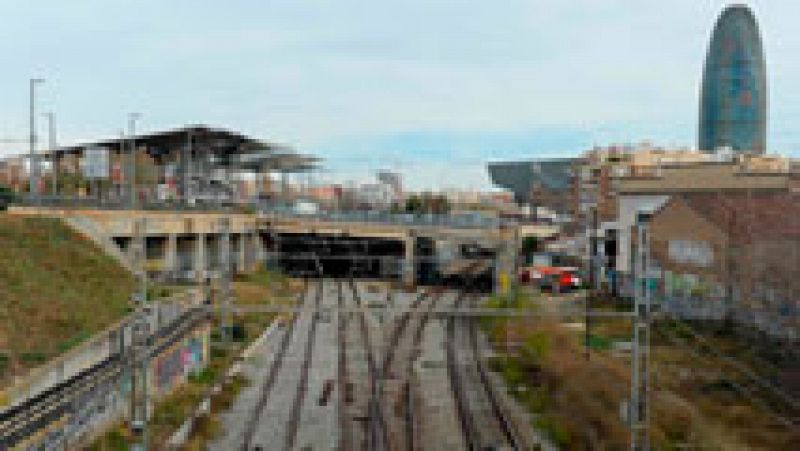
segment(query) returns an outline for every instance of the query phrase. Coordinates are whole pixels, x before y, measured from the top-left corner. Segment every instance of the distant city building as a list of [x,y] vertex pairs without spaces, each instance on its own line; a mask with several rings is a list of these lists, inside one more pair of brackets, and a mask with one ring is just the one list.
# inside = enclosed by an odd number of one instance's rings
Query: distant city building
[[395,199],[399,199],[403,194],[403,189],[402,176],[400,173],[387,171],[381,171],[377,173],[377,178],[380,184],[388,185],[394,193]]
[[341,185],[335,184],[326,184],[324,185],[314,186],[309,189],[309,197],[318,202],[325,204],[331,204],[337,201],[341,194],[342,189]]
[[359,202],[364,208],[382,210],[388,209],[391,205],[397,199],[393,188],[389,185],[382,183],[366,183],[360,185],[357,193]]
[[[387,210],[391,209],[393,205],[398,205],[402,202],[404,194],[402,183],[402,176],[398,173],[386,171],[381,171],[376,173],[376,182],[368,183],[364,183],[355,188],[352,194],[354,198],[350,199],[357,204],[353,206],[359,209],[382,210]],[[348,201],[344,204],[352,203]]]
[[591,213],[596,210],[599,222],[615,220],[617,213],[617,199],[614,179],[631,178],[637,179],[655,176],[663,165],[714,161],[718,156],[709,153],[685,149],[666,149],[644,142],[637,144],[617,144],[604,147],[595,147],[583,153],[575,165],[575,176],[573,180],[573,215],[578,222],[588,228],[591,218]]
[[721,147],[728,147],[738,152],[764,153],[766,148],[767,94],[766,71],[762,45],[756,20],[751,11],[745,5],[734,5],[725,9],[717,20],[711,39],[706,57],[701,89],[700,99],[698,149],[712,151]]

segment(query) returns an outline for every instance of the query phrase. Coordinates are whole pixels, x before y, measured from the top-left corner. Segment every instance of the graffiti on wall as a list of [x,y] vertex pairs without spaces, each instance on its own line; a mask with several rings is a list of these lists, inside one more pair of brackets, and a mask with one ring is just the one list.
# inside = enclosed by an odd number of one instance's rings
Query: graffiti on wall
[[203,365],[205,355],[204,350],[204,338],[198,334],[193,334],[167,350],[158,357],[154,363],[153,372],[153,383],[157,392],[168,390],[177,384],[183,381],[186,375],[199,368]]
[[670,259],[675,262],[683,264],[690,264],[699,267],[707,268],[711,266],[714,260],[714,254],[712,249],[708,242],[695,240],[669,240],[668,245],[668,254]]

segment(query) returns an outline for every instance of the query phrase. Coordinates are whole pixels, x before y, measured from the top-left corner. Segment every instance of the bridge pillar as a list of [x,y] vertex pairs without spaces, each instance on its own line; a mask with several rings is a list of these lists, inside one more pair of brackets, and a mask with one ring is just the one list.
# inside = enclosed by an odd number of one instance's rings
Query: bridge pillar
[[166,242],[164,271],[171,273],[177,270],[177,234],[168,234]]
[[195,237],[194,268],[198,280],[203,280],[205,270],[207,269],[207,263],[206,234],[202,233],[197,233]]
[[402,266],[402,284],[408,287],[414,287],[416,283],[415,239],[414,234],[409,234],[404,241],[405,254]]
[[257,232],[252,234],[252,243],[254,263],[254,267],[258,268],[259,265],[264,267],[265,252],[263,239],[259,233]]
[[249,262],[247,256],[247,250],[249,242],[249,233],[240,233],[238,236],[238,261],[237,263],[238,271],[242,272],[246,272],[250,269]]

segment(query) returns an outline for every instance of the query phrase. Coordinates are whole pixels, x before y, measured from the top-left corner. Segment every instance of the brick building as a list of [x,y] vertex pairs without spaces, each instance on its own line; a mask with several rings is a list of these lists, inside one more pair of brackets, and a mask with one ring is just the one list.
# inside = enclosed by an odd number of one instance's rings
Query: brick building
[[[633,295],[632,274],[632,231],[638,212],[655,212],[675,196],[687,194],[709,194],[734,195],[738,193],[764,194],[789,193],[800,188],[800,171],[793,160],[784,157],[766,156],[705,154],[706,160],[690,161],[686,155],[677,161],[672,160],[669,154],[664,154],[655,166],[634,166],[635,170],[628,173],[620,172],[610,179],[609,202],[617,205],[613,217],[603,217],[599,222],[596,235],[600,237],[600,274],[612,287],[614,292],[627,296]],[[614,255],[607,254],[604,248],[613,249]]]
[[696,193],[674,196],[654,214],[649,224],[651,257],[660,275],[656,293],[664,308],[685,317],[720,319],[729,315],[740,324],[747,324],[774,335],[797,340],[800,336],[800,249],[800,194],[785,191],[761,192]]

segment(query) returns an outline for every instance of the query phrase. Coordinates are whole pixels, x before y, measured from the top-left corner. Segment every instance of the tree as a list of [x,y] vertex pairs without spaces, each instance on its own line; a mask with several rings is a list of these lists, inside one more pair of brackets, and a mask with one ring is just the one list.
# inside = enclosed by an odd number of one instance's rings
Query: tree
[[7,209],[8,205],[14,201],[17,195],[9,188],[3,185],[0,185],[0,211],[3,211]]
[[449,200],[444,194],[434,194],[429,192],[425,192],[419,195],[413,194],[406,199],[405,211],[409,213],[421,213],[444,214],[449,213],[451,206]]
[[406,199],[405,208],[406,213],[421,213],[423,210],[423,206],[421,198],[417,194],[413,194]]
[[450,203],[448,198],[444,194],[440,194],[431,196],[430,201],[430,208],[427,210],[436,214],[445,214],[449,213],[450,209]]

